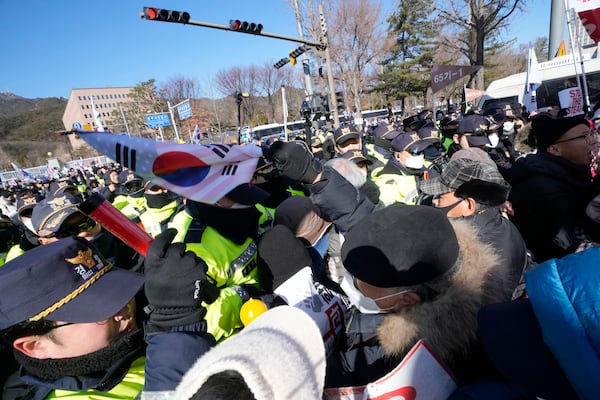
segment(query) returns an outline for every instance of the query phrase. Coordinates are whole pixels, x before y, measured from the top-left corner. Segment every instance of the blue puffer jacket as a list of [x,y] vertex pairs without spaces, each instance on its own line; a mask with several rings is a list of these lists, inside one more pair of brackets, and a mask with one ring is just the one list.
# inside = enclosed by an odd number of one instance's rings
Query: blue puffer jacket
[[581,399],[597,399],[600,389],[600,351],[600,248],[592,248],[583,252],[570,255],[560,259],[551,259],[531,270],[525,274],[528,295],[543,332],[544,341],[551,350]]

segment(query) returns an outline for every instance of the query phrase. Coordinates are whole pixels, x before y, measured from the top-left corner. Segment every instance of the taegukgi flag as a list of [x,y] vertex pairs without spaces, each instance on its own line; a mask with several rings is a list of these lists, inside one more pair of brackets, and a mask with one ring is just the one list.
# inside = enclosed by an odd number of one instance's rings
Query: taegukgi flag
[[238,185],[250,182],[256,168],[258,159],[262,154],[261,148],[255,145],[242,145],[212,144],[208,145],[186,144],[179,144],[117,134],[75,131],[86,143],[123,166],[132,170],[140,176],[191,200],[213,204]]
[[534,48],[529,47],[528,62],[526,74],[526,79],[523,97],[523,104],[529,112],[535,111],[538,107],[537,102],[536,91],[542,82],[542,78],[536,55]]

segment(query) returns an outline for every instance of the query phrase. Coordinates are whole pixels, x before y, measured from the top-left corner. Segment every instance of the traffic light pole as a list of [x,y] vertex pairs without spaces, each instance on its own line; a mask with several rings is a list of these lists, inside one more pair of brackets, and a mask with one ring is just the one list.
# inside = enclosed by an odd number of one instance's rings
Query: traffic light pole
[[327,74],[329,90],[329,105],[330,111],[333,115],[334,125],[337,129],[340,125],[339,115],[337,105],[338,107],[335,91],[333,75],[331,63],[331,59],[328,46],[328,40],[327,27],[324,15],[322,3],[321,5],[320,3],[318,9],[321,23],[322,33],[326,63]]
[[[312,79],[310,74],[310,70],[308,54],[305,52],[302,56],[302,60],[303,72],[305,80],[305,85],[307,94],[309,97],[313,95]],[[303,33],[300,16],[300,13],[298,5],[298,0],[294,0],[294,5],[297,23],[298,33],[301,39],[304,39]]]
[[[257,36],[262,36],[304,44],[315,47],[320,50],[324,50],[324,45],[320,43],[311,42],[306,40],[288,36],[276,34],[268,33],[261,30],[260,34],[255,33],[249,33]],[[189,20],[185,25],[190,25],[210,28],[224,30],[231,32],[234,32],[229,25],[222,25],[199,21]],[[144,19],[144,14],[142,13],[139,15]],[[248,33],[250,32],[242,32],[244,33]]]

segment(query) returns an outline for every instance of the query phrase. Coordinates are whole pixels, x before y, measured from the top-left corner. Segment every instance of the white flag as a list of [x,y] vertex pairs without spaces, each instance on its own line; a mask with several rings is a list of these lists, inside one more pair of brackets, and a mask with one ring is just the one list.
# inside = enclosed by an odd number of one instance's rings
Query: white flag
[[523,97],[523,104],[527,109],[530,112],[537,110],[538,106],[537,105],[536,91],[542,82],[541,74],[534,48],[529,48],[528,62],[527,66],[526,79]]
[[95,105],[93,101],[93,96],[90,96],[91,103],[93,112],[94,120],[98,132],[104,132],[104,128],[102,122],[99,117],[100,117],[100,113],[96,110]]

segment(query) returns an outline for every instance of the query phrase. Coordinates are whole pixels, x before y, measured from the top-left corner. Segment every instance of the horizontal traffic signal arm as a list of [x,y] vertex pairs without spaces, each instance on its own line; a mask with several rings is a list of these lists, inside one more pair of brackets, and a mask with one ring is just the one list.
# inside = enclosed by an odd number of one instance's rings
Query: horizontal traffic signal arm
[[[325,50],[328,45],[321,43],[311,42],[301,39],[288,36],[263,32],[263,25],[258,23],[248,22],[238,19],[232,19],[228,25],[223,25],[191,20],[188,12],[182,11],[166,10],[155,7],[143,7],[143,11],[140,13],[140,17],[151,21],[170,22],[180,23],[190,25],[210,28],[231,31],[251,34],[299,43],[314,47],[320,50]],[[235,23],[239,20],[239,26]],[[240,29],[232,29],[237,26]],[[234,25],[230,25],[233,21]]]

